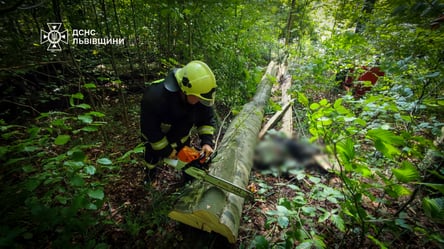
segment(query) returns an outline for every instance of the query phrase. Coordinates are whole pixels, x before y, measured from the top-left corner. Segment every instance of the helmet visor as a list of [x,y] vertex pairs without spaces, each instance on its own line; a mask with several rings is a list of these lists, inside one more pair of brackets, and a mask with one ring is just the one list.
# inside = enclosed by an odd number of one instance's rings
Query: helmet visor
[[204,105],[206,106],[210,106],[214,105],[215,95],[216,88],[212,88],[209,92],[205,93],[201,93],[199,97],[199,101]]
[[214,105],[214,100],[209,100],[199,99],[199,102],[204,105],[208,107],[210,107]]

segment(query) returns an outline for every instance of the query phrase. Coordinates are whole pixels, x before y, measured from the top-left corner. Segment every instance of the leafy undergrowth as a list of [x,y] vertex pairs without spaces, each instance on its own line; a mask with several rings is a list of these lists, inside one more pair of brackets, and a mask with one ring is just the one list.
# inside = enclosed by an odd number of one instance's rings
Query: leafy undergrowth
[[[182,174],[168,167],[159,168],[156,178],[148,183],[144,182],[142,151],[139,146],[137,97],[132,100],[126,125],[122,125],[120,113],[108,111],[106,116],[85,104],[76,104],[73,99],[82,99],[79,93],[71,98],[73,110],[68,113],[57,112],[44,114],[30,127],[1,124],[2,137],[7,143],[1,145],[2,175],[2,189],[0,193],[4,203],[0,228],[0,247],[19,248],[123,248],[354,248],[385,248],[441,248],[443,226],[440,220],[430,219],[442,217],[438,193],[432,189],[415,190],[419,176],[407,161],[394,171],[387,171],[386,165],[371,157],[368,161],[375,176],[370,178],[363,164],[358,164],[349,174],[323,175],[317,172],[294,171],[286,178],[252,170],[250,181],[256,190],[255,199],[244,204],[238,239],[235,244],[229,244],[224,237],[214,233],[209,233],[175,222],[167,217],[183,188]],[[341,146],[343,156],[351,155],[352,141],[346,140]],[[381,139],[378,130],[373,130],[371,136]],[[441,188],[442,184],[428,184],[427,187]],[[395,175],[393,179],[386,177],[387,172]],[[391,141],[383,140],[385,146]],[[367,159],[364,153],[360,160]],[[397,137],[385,132],[393,138]]]
[[[343,195],[334,188],[341,184],[338,178],[319,175],[318,173],[306,174],[302,172],[290,179],[265,175],[253,170],[251,180],[255,185],[257,190],[254,201],[245,202],[237,244],[230,244],[221,236],[215,233],[210,234],[170,220],[167,216],[180,192],[182,184],[180,174],[166,167],[161,170],[153,184],[143,185],[143,170],[133,165],[129,165],[121,169],[121,178],[116,182],[109,185],[107,190],[108,202],[105,206],[112,215],[113,224],[109,224],[105,230],[106,242],[114,248],[292,248],[302,243],[296,239],[311,237],[316,245],[332,248],[352,248],[356,245],[358,234],[350,233],[344,235],[345,226],[344,221],[339,214],[340,205]],[[411,234],[407,234],[396,238],[391,232],[379,238],[386,241],[393,240],[397,248],[423,248],[421,240]],[[396,207],[379,207],[379,204],[367,199],[361,203],[365,208],[374,212],[385,212],[396,213]],[[371,248],[375,245],[369,240],[363,243],[363,248]],[[430,248],[440,248],[436,245],[430,244]],[[413,208],[408,212],[416,212]],[[198,242],[203,244],[195,247]],[[426,222],[425,216],[422,221]]]
[[[281,177],[252,169],[250,181],[256,190],[255,199],[244,204],[238,239],[235,244],[230,244],[220,235],[198,230],[171,220],[167,216],[181,192],[183,183],[181,174],[166,166],[160,169],[155,180],[149,184],[144,183],[144,174],[141,154],[134,153],[131,160],[121,166],[118,174],[120,177],[106,186],[107,204],[103,207],[111,214],[110,221],[104,229],[104,241],[114,248],[294,248],[354,248],[358,246],[362,248],[441,248],[439,234],[443,227],[424,214],[420,196],[410,202],[409,198],[414,190],[414,184],[405,184],[397,190],[395,182],[388,187],[384,187],[388,180],[382,175],[372,178],[356,175],[350,180],[348,176],[343,178],[351,182],[344,183],[339,174],[330,174],[324,175],[318,172],[295,171],[288,177]],[[121,147],[134,148],[139,143],[139,138],[128,133],[132,139],[124,141]],[[356,188],[354,194],[347,193],[347,186],[352,185]],[[359,224],[359,214],[352,211],[361,212],[364,221]],[[390,190],[403,192],[402,194],[390,193]],[[362,234],[362,228],[367,229],[366,235]],[[127,150],[121,150],[120,155]]]
[[[359,242],[363,248],[375,248],[375,244],[369,237],[361,242],[359,228],[352,230],[345,227],[347,222],[340,211],[345,196],[337,189],[344,189],[342,181],[335,174],[324,175],[318,172],[298,171],[286,178],[263,173],[253,169],[251,175],[250,182],[254,184],[256,191],[255,200],[244,204],[237,244],[229,244],[224,237],[217,234],[204,232],[171,220],[167,216],[181,192],[183,184],[181,173],[166,166],[160,168],[155,180],[149,184],[145,183],[141,154],[133,154],[133,160],[121,166],[118,174],[119,178],[106,186],[107,203],[103,206],[111,215],[109,224],[104,228],[104,240],[114,248],[293,248],[297,246],[304,248],[303,241],[309,246],[332,248],[354,248]],[[395,234],[388,227],[377,240],[390,241],[399,248],[423,248],[425,243],[420,232],[415,233],[405,230],[399,234]],[[388,203],[384,205],[363,195],[361,202],[362,207],[375,217],[382,213],[384,217],[393,216],[400,207],[395,203],[393,207]],[[422,222],[421,227],[434,226],[425,216],[419,218],[421,202],[414,202],[407,211],[412,215],[418,213],[416,220]],[[139,140],[135,136],[125,142],[127,148],[136,146]],[[372,190],[372,196],[383,197],[383,193],[377,188]],[[429,248],[440,248],[436,243],[427,243]],[[399,225],[411,226],[406,223]],[[117,139],[112,141],[122,141]]]

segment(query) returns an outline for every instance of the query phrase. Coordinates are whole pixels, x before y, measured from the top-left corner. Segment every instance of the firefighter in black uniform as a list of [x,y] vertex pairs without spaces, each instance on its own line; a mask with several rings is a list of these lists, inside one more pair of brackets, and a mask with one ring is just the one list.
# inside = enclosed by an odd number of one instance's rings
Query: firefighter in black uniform
[[173,69],[166,78],[155,82],[146,88],[141,103],[141,114],[140,121],[142,137],[145,144],[145,160],[148,164],[147,169],[147,181],[151,180],[154,176],[156,171],[156,165],[160,163],[163,158],[175,158],[178,151],[185,145],[189,145],[190,139],[190,130],[196,126],[201,143],[201,149],[208,157],[213,151],[214,144],[213,137],[215,123],[213,106],[215,98],[216,83],[214,75],[208,65],[201,61],[192,61],[182,68]]

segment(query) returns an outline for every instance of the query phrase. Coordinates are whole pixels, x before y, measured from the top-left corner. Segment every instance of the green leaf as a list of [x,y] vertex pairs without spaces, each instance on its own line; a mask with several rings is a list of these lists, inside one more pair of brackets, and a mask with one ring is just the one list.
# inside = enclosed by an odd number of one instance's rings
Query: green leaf
[[412,231],[412,229],[410,225],[406,223],[406,220],[404,219],[398,218],[395,220],[395,224],[401,227],[409,230]]
[[99,130],[98,129],[96,126],[84,126],[86,127],[83,127],[79,130],[76,131],[94,132]]
[[75,175],[71,178],[70,182],[72,186],[76,186],[79,187],[84,185],[85,183],[84,179],[80,176],[76,174],[77,175]]
[[286,207],[281,205],[277,205],[277,211],[279,215],[283,215],[284,216],[288,215],[289,211]]
[[322,106],[327,106],[328,104],[328,100],[327,99],[323,99],[318,103]]
[[69,199],[69,198],[59,195],[58,195],[54,198],[61,204],[66,204]]
[[312,111],[319,109],[320,107],[321,106],[317,103],[312,103],[309,108],[311,109],[309,110],[314,110]]
[[31,192],[35,190],[41,183],[42,182],[41,180],[36,178],[37,179],[31,179],[25,182],[25,189]]
[[379,140],[375,140],[375,148],[379,151],[383,153],[387,158],[394,158],[395,155],[399,155],[401,152],[401,151],[392,145],[388,143],[384,143],[383,141]]
[[355,155],[355,151],[354,144],[353,140],[350,138],[348,138],[344,141],[342,141],[337,144],[337,150],[338,154],[343,161],[346,162],[350,162],[354,159]]
[[87,115],[89,115],[97,117],[105,117],[106,115],[100,112],[94,111],[90,111],[92,112],[88,112]]
[[84,100],[82,99],[84,99],[84,95],[83,94],[79,92],[80,93],[73,94],[72,93],[71,98],[76,99]]
[[252,242],[251,248],[262,249],[266,249],[270,248],[269,245],[269,243],[264,236],[260,235],[261,236],[256,236]]
[[73,161],[82,162],[85,160],[86,156],[84,152],[80,150],[75,150],[77,151],[73,151],[71,155],[71,158]]
[[371,235],[368,235],[366,236],[382,249],[387,249],[387,246],[382,242],[377,239]]
[[301,208],[301,209],[304,214],[312,217],[316,215],[316,208],[309,206],[305,206]]
[[391,185],[389,189],[385,189],[388,190],[389,195],[395,198],[398,198],[402,196],[406,196],[411,195],[412,191],[409,189],[399,184],[395,184],[397,185]]
[[322,237],[318,235],[313,235],[313,239],[314,247],[317,248],[326,248],[325,242],[324,242]]
[[362,164],[358,164],[355,169],[355,171],[360,173],[363,175],[361,176],[367,177],[371,177],[372,175],[372,171],[367,166]]
[[126,152],[120,159],[122,160],[128,158],[131,154],[136,153],[143,153],[145,149],[144,145],[141,143],[142,144],[138,144],[135,148],[131,150]]
[[392,171],[395,176],[398,180],[399,181],[405,183],[411,182],[419,179],[420,176],[418,171],[417,170],[410,162],[406,161],[405,160],[402,164],[401,168],[397,169],[393,168]]
[[433,219],[444,219],[444,197],[431,199],[426,197],[427,198],[424,198],[422,202],[424,211],[427,216]]
[[22,167],[22,170],[26,173],[30,173],[36,171],[36,168],[34,166],[30,165],[26,165]]
[[365,126],[367,125],[366,121],[360,118],[358,118],[354,120],[354,123],[358,125]]
[[54,142],[57,145],[63,145],[67,143],[71,138],[70,135],[58,135]]
[[385,143],[390,144],[397,146],[404,145],[405,143],[404,139],[402,137],[398,136],[391,132],[391,131],[378,128],[379,129],[374,129],[367,132],[367,136],[369,136],[373,141],[379,140]]
[[342,232],[345,232],[345,226],[344,221],[339,215],[333,214],[334,215],[330,216],[330,219],[335,226]]
[[75,106],[74,99],[79,99],[83,100],[84,97],[82,93],[75,93],[77,94],[72,94],[69,100],[70,106]]
[[331,119],[327,117],[322,117],[317,120],[320,122],[321,122],[322,126],[328,126],[332,124],[333,123],[332,119]]
[[86,207],[86,209],[91,210],[97,210],[97,205],[96,205],[93,203],[89,203]]
[[277,220],[279,226],[284,229],[285,228],[287,228],[289,224],[289,220],[288,217],[284,216],[279,216]]
[[307,240],[303,242],[296,247],[296,249],[311,249],[313,245],[313,241],[311,240]]
[[104,193],[102,189],[90,190],[92,189],[88,190],[88,196],[94,199],[103,200],[104,196]]
[[321,178],[314,176],[309,176],[309,180],[315,184],[319,184],[321,182]]
[[41,147],[35,146],[25,146],[22,151],[25,152],[33,152],[39,149]]
[[309,104],[308,98],[302,93],[300,92],[298,92],[298,100],[303,106],[307,107]]
[[337,109],[341,107],[343,107],[342,104],[343,99],[342,98],[338,98],[338,100],[337,98],[333,106],[336,110]]
[[320,217],[319,215],[318,222],[320,223],[325,221],[330,217],[330,213],[328,212],[324,212]]
[[89,104],[83,103],[82,104],[76,105],[74,106],[85,110],[91,109],[91,106]]
[[93,83],[87,83],[83,86],[88,89],[97,88],[95,84]]
[[93,166],[86,166],[84,169],[85,173],[89,174],[90,175],[94,175],[96,171],[96,168]]
[[84,162],[82,161],[76,161],[68,160],[64,162],[63,165],[68,167],[75,171],[82,169],[84,166]]
[[112,161],[110,159],[106,158],[101,158],[97,160],[98,163],[104,165],[111,165],[112,163]]
[[320,223],[326,221],[330,216],[330,212],[325,212],[318,218],[318,222]]
[[77,118],[84,123],[88,124],[92,123],[93,119],[92,116],[88,115],[78,115]]
[[396,155],[400,155],[400,150],[394,146],[400,146],[405,144],[405,142],[403,138],[394,134],[390,131],[378,128],[379,129],[375,129],[368,131],[367,135],[370,139],[374,141],[376,149],[384,154],[387,158],[392,158]]

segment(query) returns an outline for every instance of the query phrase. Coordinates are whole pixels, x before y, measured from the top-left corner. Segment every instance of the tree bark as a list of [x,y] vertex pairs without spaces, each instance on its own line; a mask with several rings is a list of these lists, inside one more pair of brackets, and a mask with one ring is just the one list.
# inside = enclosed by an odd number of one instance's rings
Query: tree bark
[[293,133],[293,116],[292,103],[293,101],[291,97],[288,93],[289,90],[291,86],[291,82],[292,80],[291,76],[288,72],[286,65],[285,67],[282,67],[281,80],[281,86],[282,104],[285,106],[289,105],[288,106],[291,108],[284,109],[283,112],[282,122],[282,126],[280,130],[285,133],[287,137],[292,138],[294,134]]
[[281,108],[283,109],[275,113],[263,127],[259,133],[258,136],[259,139],[262,139],[265,134],[266,134],[268,130],[275,126],[278,121],[282,119],[285,114],[289,112],[286,111],[290,108],[291,104],[292,103],[287,103]]
[[291,32],[295,11],[295,5],[296,1],[294,0],[292,0],[290,9],[287,21],[287,23],[285,31],[285,44],[286,46],[290,44],[291,37]]
[[[253,158],[254,148],[257,142],[257,136],[261,127],[264,114],[264,108],[270,96],[272,85],[277,73],[277,64],[271,61],[266,72],[261,81],[253,100],[245,105],[242,110],[229,126],[210,167],[209,173],[216,176],[223,178],[243,188],[247,187],[253,162]],[[176,204],[173,210],[169,213],[169,217],[173,219],[193,227],[209,232],[213,231],[222,235],[231,243],[235,243],[237,239],[244,199],[234,194],[222,190],[216,187],[200,181],[195,181],[186,187],[184,193]]]
[[374,6],[376,2],[376,0],[365,0],[362,10],[362,12],[361,16],[358,20],[355,30],[355,33],[361,33],[364,31],[366,23],[368,20],[368,19],[367,15],[371,14],[374,8]]

